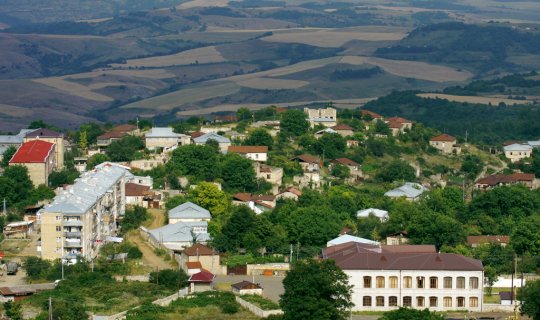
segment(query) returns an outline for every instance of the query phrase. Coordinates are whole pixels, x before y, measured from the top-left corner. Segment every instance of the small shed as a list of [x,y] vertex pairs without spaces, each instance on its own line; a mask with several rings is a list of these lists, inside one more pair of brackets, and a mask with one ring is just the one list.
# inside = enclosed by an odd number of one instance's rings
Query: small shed
[[34,222],[35,221],[19,221],[15,222],[12,222],[6,225],[4,228],[3,232],[7,239],[8,238],[27,238],[30,233],[31,235]]
[[234,284],[231,285],[231,286],[233,293],[243,295],[243,294],[262,295],[263,289],[260,285],[249,281],[244,281]]
[[190,290],[190,293],[209,291],[214,289],[212,285],[215,278],[214,274],[208,271],[203,269],[202,271],[191,275],[188,281]]
[[512,305],[514,304],[513,297],[514,299],[512,292],[508,291],[501,291],[500,293],[499,291],[500,303],[502,305]]
[[12,288],[4,287],[0,287],[0,302],[15,301],[19,301],[24,299],[34,294],[36,292],[33,290],[17,290]]

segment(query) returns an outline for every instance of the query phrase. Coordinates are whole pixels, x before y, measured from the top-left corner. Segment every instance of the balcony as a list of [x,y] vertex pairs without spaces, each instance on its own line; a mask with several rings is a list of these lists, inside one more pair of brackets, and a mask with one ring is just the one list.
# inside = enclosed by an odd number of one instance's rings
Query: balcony
[[76,232],[64,232],[64,237],[75,238],[80,238],[82,236],[82,232],[78,231]]
[[80,227],[84,225],[82,221],[80,220],[64,220],[63,222],[62,220],[62,225],[68,227],[74,226],[75,227]]
[[82,248],[82,242],[78,241],[65,241],[64,243],[64,247],[67,248]]

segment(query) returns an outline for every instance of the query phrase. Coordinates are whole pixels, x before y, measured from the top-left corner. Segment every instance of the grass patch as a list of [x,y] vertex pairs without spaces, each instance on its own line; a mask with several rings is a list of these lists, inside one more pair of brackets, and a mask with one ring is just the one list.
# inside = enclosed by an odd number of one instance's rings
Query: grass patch
[[257,306],[263,310],[273,310],[280,309],[279,305],[276,303],[270,300],[258,295],[241,295],[241,298],[246,301],[251,303]]

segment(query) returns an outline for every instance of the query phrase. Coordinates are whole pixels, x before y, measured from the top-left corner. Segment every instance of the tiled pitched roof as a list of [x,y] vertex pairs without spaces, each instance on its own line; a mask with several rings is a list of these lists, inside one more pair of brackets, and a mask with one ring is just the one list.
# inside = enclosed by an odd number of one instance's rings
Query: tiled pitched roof
[[138,129],[137,126],[130,124],[120,124],[122,125],[118,125],[112,128],[112,131],[125,132],[133,131]]
[[510,240],[510,237],[505,235],[482,235],[480,236],[468,236],[467,238],[467,242],[469,245],[478,244],[491,243],[508,244]]
[[38,139],[23,143],[21,146],[13,156],[9,162],[10,163],[44,163],[54,148],[55,144]]
[[258,284],[253,283],[249,281],[245,281],[244,279],[244,281],[230,285],[232,287],[238,290],[247,289],[262,289],[262,287]]
[[229,146],[228,148],[228,152],[231,153],[247,154],[248,153],[267,153],[268,151],[268,146]]
[[125,186],[125,195],[128,196],[144,196],[150,189],[150,187],[148,186],[132,183],[126,183]]
[[491,186],[495,186],[499,184],[503,184],[514,183],[529,181],[534,181],[535,177],[535,174],[519,173],[514,173],[507,175],[501,174],[491,175],[480,179],[476,181],[476,184],[479,184]]
[[26,133],[25,137],[28,138],[44,137],[49,138],[56,138],[63,137],[64,135],[55,131],[45,128],[41,128],[30,132]]
[[128,134],[124,131],[109,131],[111,132],[107,132],[97,137],[97,140],[118,139],[125,137]]
[[346,158],[338,158],[333,160],[332,159],[331,163],[335,163],[344,165],[349,166],[356,166],[360,165],[356,162],[350,159]]
[[456,138],[447,134],[442,134],[432,138],[430,141],[436,141],[447,142],[451,142],[456,140]]
[[366,115],[372,116],[371,117],[371,118],[376,119],[382,118],[382,116],[381,115],[369,110],[361,110],[361,114],[365,116]]
[[302,161],[303,162],[318,164],[319,164],[319,160],[315,157],[311,155],[307,154],[303,154],[295,157],[294,159],[298,159]]
[[199,282],[208,283],[213,281],[215,277],[216,276],[212,273],[206,270],[202,270],[202,271],[192,275],[191,276],[188,281],[189,282]]
[[209,247],[199,243],[197,243],[197,244],[185,249],[183,253],[188,256],[201,256],[216,255],[219,253],[215,250],[211,250],[213,249]]
[[353,128],[345,124],[339,124],[337,125],[332,127],[332,129],[337,130],[352,130],[350,131],[354,130]]
[[190,261],[186,262],[186,265],[188,269],[202,269],[202,266],[200,262],[199,261],[195,261],[191,262]]

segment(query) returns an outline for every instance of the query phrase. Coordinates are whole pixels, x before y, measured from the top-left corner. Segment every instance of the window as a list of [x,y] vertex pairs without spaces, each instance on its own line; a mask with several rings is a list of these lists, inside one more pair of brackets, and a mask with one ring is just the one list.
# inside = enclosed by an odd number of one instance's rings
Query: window
[[397,306],[397,297],[395,296],[390,296],[389,299],[389,306]]
[[457,283],[456,287],[459,289],[464,289],[465,287],[465,278],[463,277],[457,277]]
[[443,306],[446,308],[451,308],[452,306],[452,298],[450,297],[444,297],[443,300]]
[[60,226],[56,226],[56,231],[59,232],[61,231],[61,227]]
[[60,247],[56,247],[56,253],[61,253],[61,248]]
[[377,276],[379,277],[376,277],[376,287],[379,288],[385,288],[385,278],[381,276]]
[[424,288],[425,284],[425,277],[420,277],[422,276],[418,277],[417,278],[417,288]]
[[417,307],[424,307],[425,300],[424,297],[418,297],[416,298],[417,302]]
[[389,282],[390,288],[398,288],[398,277],[394,276],[390,276],[392,277],[389,277]]
[[372,300],[371,296],[364,296],[363,299],[363,306],[371,306]]
[[469,285],[470,289],[478,289],[478,277],[471,277],[469,280]]
[[61,240],[61,237],[56,237],[56,241],[58,244]]
[[404,284],[404,288],[412,288],[412,277],[408,276],[407,276],[403,278]]
[[438,285],[438,278],[436,277],[430,277],[430,288],[435,289],[437,289]]
[[403,307],[411,307],[412,305],[412,297],[408,296],[404,296],[406,297],[403,297]]
[[56,220],[56,221],[60,221],[61,216],[60,218],[60,216],[55,216]]
[[451,289],[452,287],[452,277],[444,277],[444,288],[447,289]]
[[429,299],[430,303],[430,307],[437,307],[437,297],[430,297]]
[[472,308],[478,307],[478,298],[476,297],[470,297],[469,302],[469,307]]
[[364,276],[363,280],[364,282],[364,288],[371,288],[371,277],[369,276]]
[[380,307],[384,307],[384,296],[377,296],[376,299],[376,306]]
[[465,306],[465,298],[463,297],[457,297],[457,307],[462,308],[466,307]]

